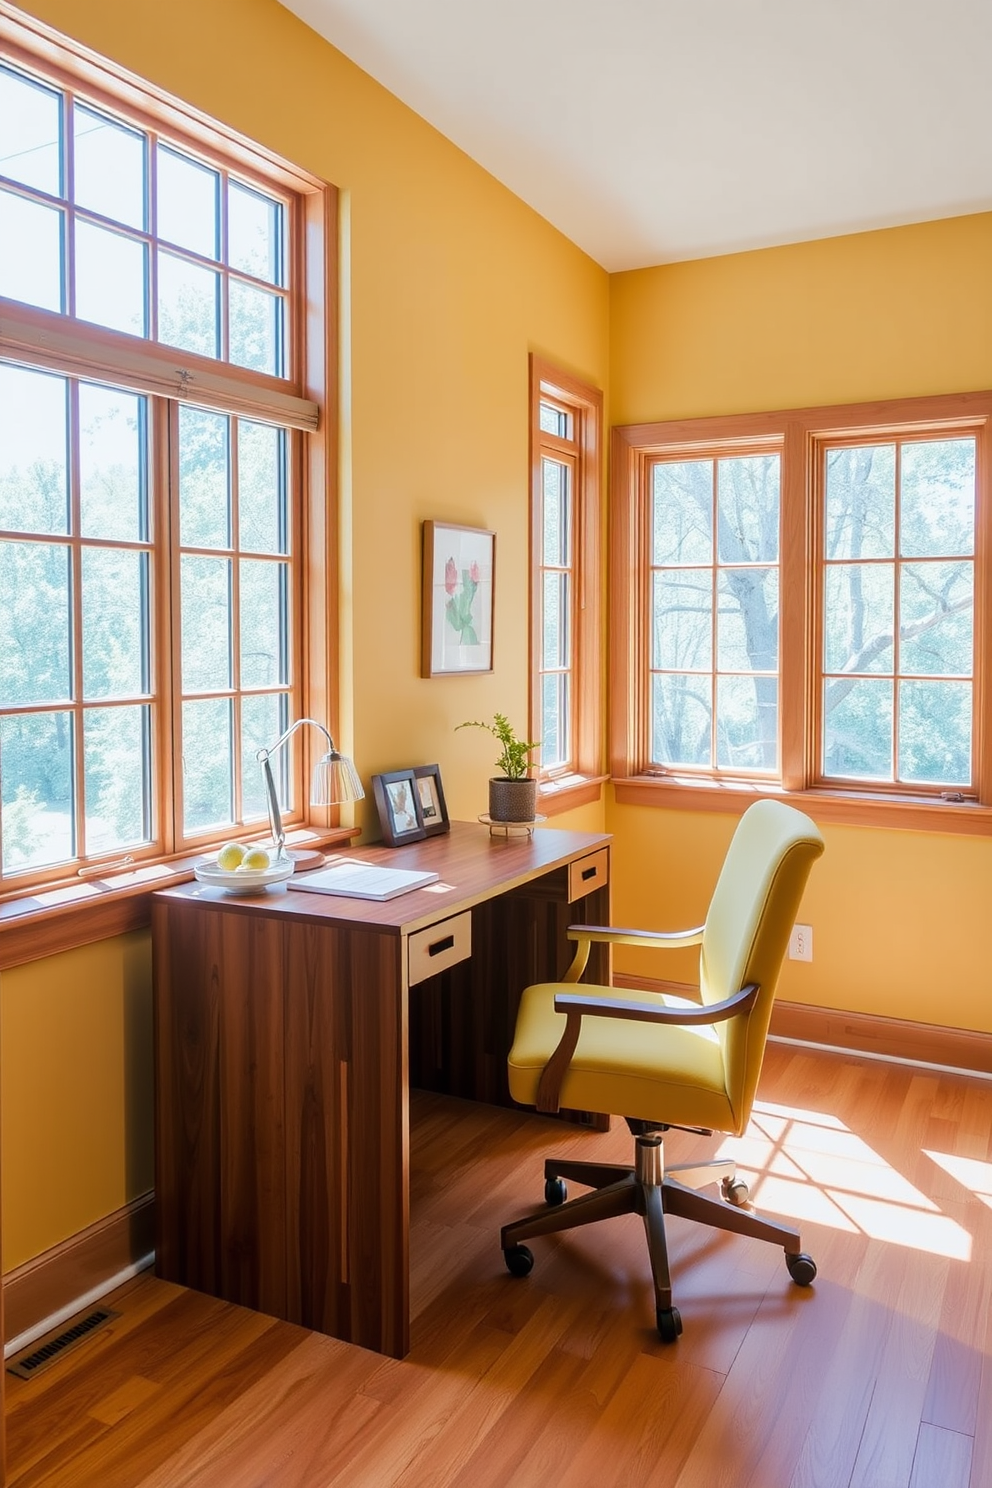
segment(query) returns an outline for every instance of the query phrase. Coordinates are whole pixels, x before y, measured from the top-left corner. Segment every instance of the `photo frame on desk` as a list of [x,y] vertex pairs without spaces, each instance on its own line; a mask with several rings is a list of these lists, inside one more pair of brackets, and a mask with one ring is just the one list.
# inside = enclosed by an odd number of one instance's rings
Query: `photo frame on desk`
[[495,532],[429,520],[423,522],[422,629],[421,676],[429,677],[493,671]]
[[425,832],[428,837],[451,831],[438,764],[430,764],[414,767],[414,774]]
[[372,775],[372,787],[384,844],[391,847],[401,846],[427,837],[414,770],[410,768]]

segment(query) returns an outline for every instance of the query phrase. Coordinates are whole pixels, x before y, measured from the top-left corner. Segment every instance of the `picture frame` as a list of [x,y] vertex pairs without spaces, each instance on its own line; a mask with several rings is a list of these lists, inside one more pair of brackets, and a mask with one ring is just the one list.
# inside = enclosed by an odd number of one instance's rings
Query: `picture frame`
[[422,839],[427,835],[413,769],[409,768],[372,775],[373,793],[384,844],[391,847],[402,846]]
[[426,836],[430,837],[451,831],[439,769],[437,763],[414,767],[415,782]]
[[495,537],[494,531],[429,520],[423,522],[422,623],[421,676],[426,677],[493,672]]

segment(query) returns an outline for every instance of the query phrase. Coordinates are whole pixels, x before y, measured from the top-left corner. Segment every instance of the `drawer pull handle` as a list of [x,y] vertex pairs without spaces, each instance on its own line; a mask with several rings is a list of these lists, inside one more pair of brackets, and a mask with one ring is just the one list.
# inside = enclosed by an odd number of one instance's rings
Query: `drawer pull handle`
[[454,947],[455,941],[453,933],[438,941],[431,944],[428,948],[428,955],[432,957]]
[[581,878],[585,881],[596,876],[597,876],[598,870],[596,866],[592,866],[582,871]]

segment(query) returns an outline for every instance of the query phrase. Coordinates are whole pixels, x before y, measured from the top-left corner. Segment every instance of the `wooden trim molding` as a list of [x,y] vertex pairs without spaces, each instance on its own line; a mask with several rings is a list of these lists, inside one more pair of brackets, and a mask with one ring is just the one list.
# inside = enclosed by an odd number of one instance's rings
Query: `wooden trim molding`
[[7,1274],[3,1279],[4,1340],[16,1339],[66,1307],[109,1282],[150,1255],[154,1249],[154,1194],[150,1191]]
[[[775,1000],[772,1010],[769,1037],[823,1046],[886,1059],[905,1060],[992,1076],[992,1033],[927,1024],[869,1014]],[[619,988],[667,992],[691,999],[699,995],[695,986],[615,972],[612,984]]]
[[847,794],[826,789],[786,790],[771,782],[765,784],[715,781],[703,778],[693,781],[647,777],[613,778],[616,805],[648,807],[698,812],[702,811],[741,815],[755,800],[771,796],[804,811],[820,825],[827,823],[877,827],[918,832],[934,831],[953,835],[992,836],[992,807],[971,801],[958,802],[933,798],[915,800],[905,797],[872,797],[865,794]]

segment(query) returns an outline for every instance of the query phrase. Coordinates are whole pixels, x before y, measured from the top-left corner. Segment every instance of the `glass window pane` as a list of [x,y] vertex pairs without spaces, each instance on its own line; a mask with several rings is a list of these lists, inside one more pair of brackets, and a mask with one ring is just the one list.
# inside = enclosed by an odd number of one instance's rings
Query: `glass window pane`
[[[255,756],[259,749],[270,748],[289,726],[288,698],[286,694],[267,694],[259,696],[244,696],[241,706],[242,819],[246,821],[266,818],[268,810],[261,769]],[[289,766],[292,750],[282,749],[271,762],[281,809],[288,812],[293,808]]]
[[139,336],[147,335],[146,297],[147,257],[145,243],[83,221],[76,222],[75,300],[76,313],[79,318],[116,330]]
[[542,668],[568,667],[570,660],[569,609],[569,575],[561,572],[543,572],[542,634]]
[[0,190],[0,295],[50,311],[63,312],[63,212]]
[[972,686],[967,682],[902,681],[898,687],[899,716],[898,778],[906,782],[955,786],[969,786],[972,778],[971,746],[972,734]]
[[776,671],[778,666],[778,641],[779,577],[777,568],[722,569],[719,581],[719,603],[717,623],[717,669],[723,671]]
[[713,569],[685,569],[656,571],[653,576],[652,666],[663,669],[709,671],[712,666]]
[[283,338],[283,320],[284,306],[282,298],[242,282],[231,280],[229,288],[229,357],[232,364],[280,377],[284,374]]
[[80,206],[126,225],[140,229],[145,226],[145,139],[142,135],[78,104],[74,107],[74,200]]
[[569,679],[567,674],[556,673],[543,676],[541,680],[542,702],[542,725],[540,763],[543,769],[559,768],[568,763],[570,750],[568,733],[569,705]]
[[880,564],[833,564],[826,570],[824,627],[825,671],[855,673],[891,672],[893,668],[894,589],[894,565]]
[[288,537],[289,521],[286,487],[286,433],[278,428],[246,421],[238,421],[238,477],[239,545],[243,550],[270,553],[286,553],[289,549]]
[[157,233],[160,238],[208,258],[218,258],[218,207],[219,177],[216,172],[160,144],[157,151]]
[[219,276],[216,271],[159,251],[158,258],[158,339],[163,343],[215,359],[220,355],[219,328]]
[[542,462],[543,472],[543,493],[542,514],[543,536],[543,564],[556,566],[570,566],[571,528],[571,469],[569,465],[546,457]]
[[901,565],[900,602],[900,672],[905,673],[970,676],[972,672],[974,651],[973,634],[973,565],[969,562],[956,563],[925,563]]
[[229,560],[189,556],[183,556],[181,560],[182,626],[182,684],[184,692],[227,689],[231,684],[231,657],[230,608],[231,565]]
[[733,770],[776,771],[778,766],[777,732],[778,728],[778,683],[775,677],[754,677],[720,676],[717,680],[717,765]]
[[824,683],[824,773],[827,777],[891,780],[893,776],[893,684],[891,680],[835,678]]
[[81,528],[82,536],[112,540],[141,541],[148,537],[145,483],[145,399],[116,389],[88,383],[79,383],[79,449]]
[[0,529],[48,534],[69,532],[69,500],[67,468],[67,383],[64,378],[0,363]]
[[713,556],[713,462],[709,460],[659,463],[654,467],[653,534],[653,564],[658,565],[711,563]]
[[652,762],[663,765],[709,767],[711,762],[711,742],[712,712],[710,675],[694,676],[663,674],[652,677]]
[[149,841],[151,832],[150,749],[150,709],[146,706],[88,709],[83,717],[86,853],[90,855],[110,852]]
[[240,563],[241,687],[268,687],[288,683],[289,627],[288,602],[288,570],[286,564],[247,560]]
[[974,552],[975,499],[975,439],[963,438],[904,444],[902,448],[900,524],[900,551],[903,556],[966,556]]
[[0,175],[54,196],[61,196],[61,132],[62,105],[60,94],[32,82],[5,68],[0,68]]
[[828,559],[892,557],[895,549],[895,446],[890,444],[829,450],[826,455],[825,554]]
[[179,410],[179,473],[180,541],[185,547],[229,547],[231,540],[230,499],[230,421],[227,416],[183,406]]
[[542,400],[539,406],[539,427],[543,431],[564,439],[570,438],[569,421],[569,414],[564,410]]
[[82,550],[82,597],[83,695],[85,699],[134,697],[149,691],[149,675],[147,650],[148,616],[148,554],[133,551],[98,548]]
[[4,541],[0,543],[0,658],[0,704],[13,705],[64,700],[71,696],[71,675],[69,655],[70,615],[70,549],[63,544]]
[[182,713],[183,742],[182,751],[183,805],[184,829],[188,832],[233,824],[233,771],[231,702],[226,699],[207,699],[183,704]]
[[775,454],[721,459],[718,463],[718,548],[720,561],[726,563],[753,562],[776,563],[779,551],[780,457]]
[[5,873],[24,872],[71,860],[75,856],[73,778],[73,717],[67,712],[0,717],[0,756],[3,760],[0,828],[2,835],[2,866]]
[[236,182],[230,182],[228,204],[228,262],[233,268],[280,286],[284,284],[283,224],[284,212],[282,204]]

